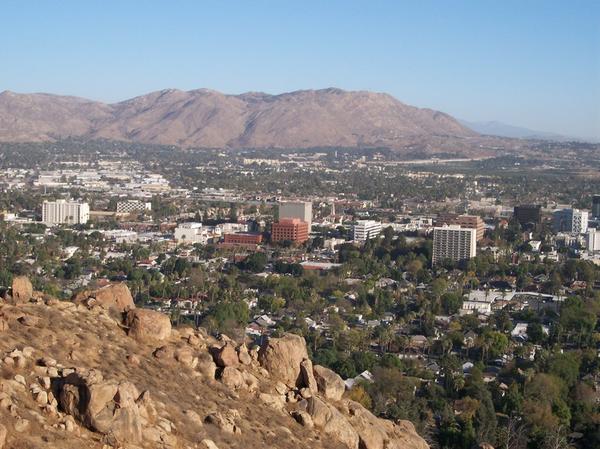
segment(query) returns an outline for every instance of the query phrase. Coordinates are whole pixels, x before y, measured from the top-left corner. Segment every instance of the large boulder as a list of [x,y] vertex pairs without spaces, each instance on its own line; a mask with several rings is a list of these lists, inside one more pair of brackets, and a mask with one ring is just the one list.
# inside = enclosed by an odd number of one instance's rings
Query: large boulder
[[236,422],[240,420],[240,415],[238,411],[234,409],[229,409],[223,413],[219,412],[214,412],[207,415],[205,419],[205,423],[212,424],[219,428],[222,432],[232,434],[241,434],[241,429]]
[[233,390],[237,390],[241,389],[245,386],[245,382],[244,377],[241,372],[237,369],[233,367],[225,367],[221,375],[221,379],[222,383],[228,387]]
[[166,315],[156,311],[145,309],[132,309],[127,312],[125,324],[128,328],[128,334],[139,341],[147,343],[152,343],[165,340],[169,338],[171,334],[171,325],[170,318]]
[[217,367],[212,357],[209,353],[205,352],[201,352],[198,356],[198,363],[197,368],[200,373],[207,379],[215,379],[215,375]]
[[91,430],[107,435],[113,435],[119,442],[130,443],[138,443],[142,441],[142,420],[139,407],[136,401],[141,398],[135,386],[129,382],[104,381],[102,374],[94,369],[82,374],[75,372],[67,376],[60,387],[59,401],[62,409]]
[[359,449],[359,436],[346,417],[339,411],[335,407],[316,397],[310,397],[307,403],[307,412],[311,417],[315,427],[321,430],[334,439],[344,444],[350,449]]
[[325,398],[337,401],[341,399],[345,391],[345,386],[344,382],[340,376],[331,370],[319,365],[314,365],[313,371],[319,393],[321,393]]
[[348,414],[347,418],[350,423],[359,436],[361,449],[429,449],[428,444],[417,433],[412,423],[405,421],[400,421],[397,425],[391,421],[378,418],[358,403],[353,401],[344,401],[343,405]]
[[0,449],[3,449],[6,441],[7,431],[6,427],[2,424],[0,424]]
[[216,364],[220,367],[226,367],[237,366],[239,363],[238,354],[233,343],[228,342],[220,348],[214,349],[214,359]]
[[273,379],[281,381],[291,387],[302,386],[302,378],[300,366],[303,360],[308,358],[307,348],[304,338],[293,334],[287,334],[280,338],[269,338],[261,347],[259,353],[259,362],[270,374]]
[[313,369],[313,365],[311,359],[304,359],[301,363],[300,367],[301,369],[301,373],[303,382],[303,386],[309,389],[312,394],[318,391],[318,388],[316,380],[314,376]]
[[125,283],[116,283],[91,291],[87,290],[79,293],[73,298],[73,302],[85,304],[87,307],[99,306],[105,309],[111,309],[122,313],[135,308],[133,298],[129,289]]
[[13,278],[12,285],[12,299],[13,303],[18,304],[25,303],[29,302],[33,295],[33,288],[32,284],[29,279],[25,276],[18,276]]

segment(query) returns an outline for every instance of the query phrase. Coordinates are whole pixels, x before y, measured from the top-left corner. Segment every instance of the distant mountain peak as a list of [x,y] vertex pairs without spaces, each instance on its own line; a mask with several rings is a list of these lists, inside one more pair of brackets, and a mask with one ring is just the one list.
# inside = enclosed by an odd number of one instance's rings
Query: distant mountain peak
[[585,140],[571,136],[567,136],[556,133],[544,131],[538,131],[518,126],[508,124],[495,120],[489,121],[471,122],[463,120],[457,120],[463,125],[483,135],[497,136],[511,138],[562,141]]

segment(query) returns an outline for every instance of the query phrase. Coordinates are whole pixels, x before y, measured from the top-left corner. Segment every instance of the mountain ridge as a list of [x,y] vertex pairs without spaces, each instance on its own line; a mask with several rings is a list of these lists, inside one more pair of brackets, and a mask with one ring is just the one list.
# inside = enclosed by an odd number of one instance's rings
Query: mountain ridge
[[79,97],[41,93],[23,94],[6,91],[0,93],[0,142],[50,141],[68,137],[99,138],[186,147],[229,148],[303,148],[325,146],[402,148],[416,139],[448,137],[463,139],[477,137],[475,133],[444,112],[407,105],[388,94],[365,91],[348,91],[331,87],[322,89],[308,89],[272,94],[261,92],[247,92],[240,94],[227,94],[204,88],[187,91],[175,89],[163,89],[114,103],[105,103]]

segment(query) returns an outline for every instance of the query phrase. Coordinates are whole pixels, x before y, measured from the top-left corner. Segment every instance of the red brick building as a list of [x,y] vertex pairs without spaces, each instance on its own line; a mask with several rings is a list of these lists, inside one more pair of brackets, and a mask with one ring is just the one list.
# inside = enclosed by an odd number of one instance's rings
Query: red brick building
[[483,240],[484,234],[484,229],[485,231],[484,223],[481,217],[472,215],[461,215],[450,213],[440,213],[436,221],[437,226],[448,225],[459,225],[463,228],[470,229],[476,229],[476,236],[477,241]]
[[274,242],[290,241],[296,243],[303,243],[308,240],[309,226],[308,222],[297,219],[282,219],[272,225],[271,240]]
[[224,243],[229,244],[252,245],[259,245],[262,241],[262,235],[257,233],[230,233],[228,234],[224,234]]

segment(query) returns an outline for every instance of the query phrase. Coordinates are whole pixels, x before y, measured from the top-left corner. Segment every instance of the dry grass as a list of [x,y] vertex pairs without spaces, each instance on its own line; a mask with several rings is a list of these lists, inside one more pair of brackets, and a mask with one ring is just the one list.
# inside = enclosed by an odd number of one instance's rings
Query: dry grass
[[[278,412],[260,403],[255,395],[245,392],[233,393],[218,381],[205,380],[192,370],[171,359],[167,361],[155,358],[152,354],[156,347],[140,344],[127,336],[124,330],[110,316],[79,308],[75,311],[61,311],[57,307],[29,304],[17,307],[2,305],[2,312],[10,316],[9,330],[0,336],[0,353],[27,346],[35,348],[35,358],[50,357],[67,367],[95,368],[100,370],[106,379],[127,380],[135,384],[140,392],[148,390],[161,415],[166,415],[176,426],[175,435],[189,447],[193,448],[203,438],[213,439],[220,449],[235,448],[243,449],[275,448],[279,449],[316,448],[336,449],[343,447],[330,440],[320,439],[318,434],[301,426],[287,414]],[[45,447],[71,449],[86,447],[90,449],[102,447],[101,436],[83,429],[79,436],[53,429],[47,431],[34,417],[38,408],[27,391],[18,407],[20,413],[31,420],[30,430],[22,435],[10,431],[8,447],[15,449]],[[187,418],[183,411],[193,410],[203,417],[214,411],[224,411],[235,408],[240,414],[241,435],[228,435],[210,424],[198,425]],[[15,321],[20,314],[34,315],[40,319],[38,327],[28,328]],[[0,421],[8,423],[11,430],[15,419],[5,410],[0,410]],[[12,379],[19,369],[3,367],[0,375],[5,379]],[[186,344],[176,336],[168,344],[174,347]],[[131,363],[126,356],[135,354],[141,360],[139,365]],[[48,417],[45,423],[51,426],[57,422]],[[32,380],[29,367],[24,374]]]

